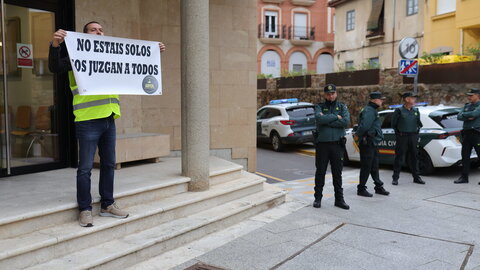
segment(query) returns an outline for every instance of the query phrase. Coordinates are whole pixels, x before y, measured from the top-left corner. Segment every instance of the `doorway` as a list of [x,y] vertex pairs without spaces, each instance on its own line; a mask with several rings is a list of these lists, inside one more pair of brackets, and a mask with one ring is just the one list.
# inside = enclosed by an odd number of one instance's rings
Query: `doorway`
[[[0,67],[1,81],[0,94],[1,98],[0,107],[0,176],[7,176],[47,170],[69,166],[72,150],[70,142],[71,126],[68,111],[68,97],[63,87],[65,79],[58,78],[48,70],[48,63],[49,43],[56,28],[73,28],[73,23],[65,23],[69,14],[74,14],[65,10],[70,1],[16,1],[1,1],[2,14]],[[73,8],[72,2],[69,8]]]

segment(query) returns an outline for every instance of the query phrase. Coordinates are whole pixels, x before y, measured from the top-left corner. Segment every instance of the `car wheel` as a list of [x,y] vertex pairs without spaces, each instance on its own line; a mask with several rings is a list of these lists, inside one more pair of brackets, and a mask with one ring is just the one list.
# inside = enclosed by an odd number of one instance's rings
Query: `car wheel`
[[429,175],[433,173],[435,169],[431,160],[431,159],[428,154],[425,150],[420,150],[419,157],[419,171],[421,175]]
[[281,141],[281,139],[278,133],[274,132],[273,132],[271,136],[271,140],[272,146],[274,151],[279,152],[283,151],[284,149],[284,145]]

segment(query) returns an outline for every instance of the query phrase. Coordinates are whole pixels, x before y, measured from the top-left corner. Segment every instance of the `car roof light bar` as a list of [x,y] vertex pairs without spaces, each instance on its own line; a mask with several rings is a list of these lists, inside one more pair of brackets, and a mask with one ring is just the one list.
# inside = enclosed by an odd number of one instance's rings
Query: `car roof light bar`
[[284,99],[272,100],[268,103],[271,105],[277,104],[292,103],[299,103],[298,98],[287,98],[289,99]]

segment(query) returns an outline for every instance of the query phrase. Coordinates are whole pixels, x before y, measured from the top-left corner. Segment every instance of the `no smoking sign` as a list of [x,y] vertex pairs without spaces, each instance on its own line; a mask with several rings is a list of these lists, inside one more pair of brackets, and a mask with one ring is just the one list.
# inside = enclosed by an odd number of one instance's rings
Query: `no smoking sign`
[[17,67],[22,68],[33,68],[33,56],[32,45],[30,44],[25,44],[17,43]]

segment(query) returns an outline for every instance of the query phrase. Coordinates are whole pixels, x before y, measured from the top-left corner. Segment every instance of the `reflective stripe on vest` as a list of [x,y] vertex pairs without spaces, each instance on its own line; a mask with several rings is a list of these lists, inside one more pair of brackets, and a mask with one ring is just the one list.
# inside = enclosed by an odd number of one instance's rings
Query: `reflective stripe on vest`
[[72,89],[72,95],[74,96],[79,94],[79,93],[78,89],[74,89],[73,91]]
[[104,99],[87,102],[74,105],[73,104],[73,109],[74,111],[77,110],[88,108],[96,106],[104,105],[112,103],[120,104],[119,100],[115,98],[106,98],[108,99]]

